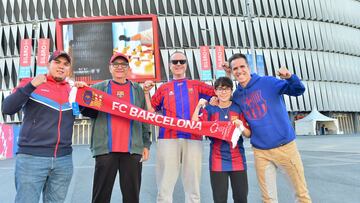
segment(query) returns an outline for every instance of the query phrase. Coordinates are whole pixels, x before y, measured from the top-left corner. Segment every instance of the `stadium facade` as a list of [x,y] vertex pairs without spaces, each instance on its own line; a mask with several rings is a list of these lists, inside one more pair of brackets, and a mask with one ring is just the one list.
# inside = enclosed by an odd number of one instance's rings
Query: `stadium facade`
[[[0,102],[7,96],[18,83],[20,39],[27,38],[50,38],[50,51],[56,50],[56,33],[55,20],[59,19],[98,16],[114,16],[155,14],[158,18],[161,67],[161,80],[166,81],[172,78],[167,67],[169,54],[176,50],[183,50],[189,58],[188,78],[199,79],[200,55],[199,46],[206,45],[224,45],[227,58],[234,53],[250,53],[251,30],[253,30],[255,53],[264,56],[265,75],[274,75],[279,66],[285,66],[302,79],[307,88],[305,95],[298,97],[284,97],[290,116],[293,120],[298,115],[309,113],[315,107],[321,112],[331,117],[339,119],[340,131],[347,133],[360,133],[360,1],[356,0],[252,0],[252,29],[247,24],[246,0],[120,0],[22,0],[18,1],[10,0],[1,0],[0,5],[0,19],[1,23],[0,36],[0,75],[1,97]],[[13,116],[0,115],[0,122],[11,123],[21,122],[21,113]]]

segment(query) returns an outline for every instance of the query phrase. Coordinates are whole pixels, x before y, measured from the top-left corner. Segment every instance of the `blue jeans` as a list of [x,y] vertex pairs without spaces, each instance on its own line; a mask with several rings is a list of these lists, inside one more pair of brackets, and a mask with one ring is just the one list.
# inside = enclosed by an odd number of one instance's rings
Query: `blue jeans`
[[15,200],[16,203],[38,203],[42,191],[43,203],[54,202],[64,202],[73,173],[73,166],[72,155],[54,158],[55,157],[42,157],[23,154],[18,154],[16,159],[15,174],[16,197]]

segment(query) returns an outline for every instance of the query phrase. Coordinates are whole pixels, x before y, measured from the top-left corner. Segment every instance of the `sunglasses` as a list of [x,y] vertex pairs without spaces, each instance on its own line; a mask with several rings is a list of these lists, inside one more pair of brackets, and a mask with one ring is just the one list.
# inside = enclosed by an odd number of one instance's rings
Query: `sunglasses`
[[179,63],[182,65],[186,63],[188,61],[184,60],[171,60],[171,62],[173,65],[177,65]]

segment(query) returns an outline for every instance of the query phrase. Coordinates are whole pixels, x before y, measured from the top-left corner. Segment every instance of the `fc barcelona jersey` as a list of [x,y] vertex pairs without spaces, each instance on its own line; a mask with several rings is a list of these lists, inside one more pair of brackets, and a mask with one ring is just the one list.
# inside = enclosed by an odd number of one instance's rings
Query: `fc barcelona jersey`
[[[241,136],[236,147],[232,148],[229,142],[214,138],[210,138],[211,141],[210,148],[209,167],[211,171],[239,171],[246,170],[246,163],[245,152],[243,144],[243,139]],[[214,121],[231,121],[237,119],[241,120],[246,128],[249,128],[240,109],[237,105],[233,103],[230,107],[226,108],[221,108],[217,106],[207,105],[202,111],[201,120]]]
[[[181,119],[191,120],[191,117],[200,98],[208,100],[215,95],[213,87],[202,82],[195,80],[182,79],[178,80],[173,80],[160,86],[159,88],[152,97],[151,102],[153,108],[157,111],[161,111],[163,115],[176,118]],[[164,128],[160,128],[159,139],[175,139],[180,138],[197,140],[201,140],[203,138],[200,136],[187,133]]]

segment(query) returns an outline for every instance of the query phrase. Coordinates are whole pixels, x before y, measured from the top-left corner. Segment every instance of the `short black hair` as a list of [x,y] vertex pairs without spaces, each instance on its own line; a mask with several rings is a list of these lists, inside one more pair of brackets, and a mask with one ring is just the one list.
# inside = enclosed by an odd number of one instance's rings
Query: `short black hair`
[[228,60],[229,65],[232,69],[231,64],[231,63],[233,60],[241,58],[245,60],[246,64],[248,64],[248,61],[245,55],[240,53],[235,53],[237,54],[233,54]]
[[226,87],[231,87],[229,88],[233,89],[233,83],[231,79],[227,77],[220,77],[215,81],[214,86],[216,90],[219,86]]

